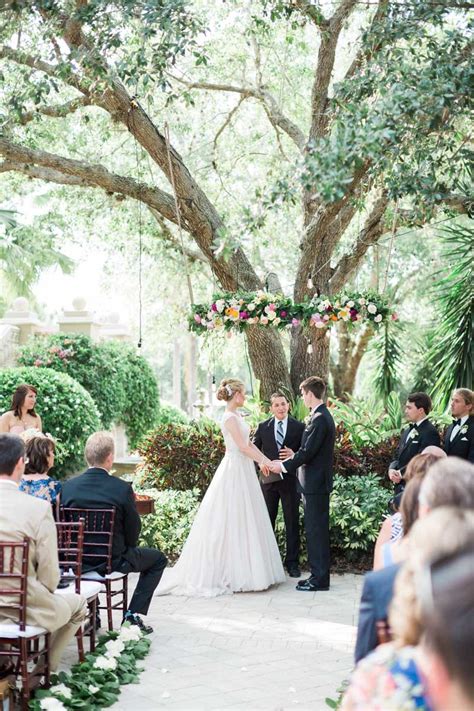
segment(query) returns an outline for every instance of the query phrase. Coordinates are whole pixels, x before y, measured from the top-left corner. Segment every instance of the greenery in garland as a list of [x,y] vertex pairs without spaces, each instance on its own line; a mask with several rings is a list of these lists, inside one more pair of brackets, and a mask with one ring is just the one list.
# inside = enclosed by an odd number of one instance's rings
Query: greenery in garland
[[99,411],[102,427],[109,428],[113,422],[123,422],[126,428],[130,446],[135,447],[141,436],[155,424],[159,403],[158,388],[153,371],[144,358],[135,354],[133,348],[128,344],[114,341],[94,342],[88,336],[73,334],[52,334],[54,335],[36,337],[20,349],[19,364],[42,368],[47,367],[67,374],[74,378],[90,393]]
[[294,303],[292,299],[281,294],[273,294],[263,291],[249,293],[223,293],[215,294],[210,305],[203,304],[193,305],[189,321],[190,330],[200,333],[235,330],[242,332],[251,325],[256,325],[281,329],[289,329],[302,325],[306,327],[319,329],[328,328],[341,321],[351,325],[361,322],[371,322],[376,326],[398,317],[392,311],[384,297],[374,292],[343,294],[328,297],[321,295],[314,296],[310,303]]
[[143,636],[138,627],[124,624],[119,631],[109,632],[100,638],[94,653],[86,655],[86,660],[73,666],[70,673],[62,672],[52,677],[52,686],[48,689],[36,691],[34,699],[30,702],[29,708],[35,711],[47,710],[56,711],[63,709],[83,709],[93,711],[111,706],[116,702],[120,694],[120,686],[137,682],[141,670],[136,663],[147,655],[151,644],[150,640]]
[[83,454],[85,442],[89,435],[100,428],[100,418],[95,404],[89,393],[75,380],[68,375],[57,372],[49,368],[21,367],[0,370],[0,413],[10,409],[12,394],[18,386],[25,383],[32,385],[38,389],[36,410],[42,419],[43,431],[51,434],[58,443],[58,448],[54,470],[54,477],[61,478],[66,474],[81,469],[84,464]]

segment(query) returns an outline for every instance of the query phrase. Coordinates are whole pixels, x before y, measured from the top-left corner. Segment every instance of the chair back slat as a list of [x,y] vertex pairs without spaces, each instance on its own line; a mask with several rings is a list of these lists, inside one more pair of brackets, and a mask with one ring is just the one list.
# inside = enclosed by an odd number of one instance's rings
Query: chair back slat
[[80,594],[80,583],[82,572],[82,564],[84,540],[84,519],[81,518],[78,522],[57,522],[56,526],[58,541],[58,551],[59,565],[63,575],[68,573],[71,569],[75,579],[75,589],[76,593]]
[[108,574],[112,572],[112,547],[115,516],[115,508],[103,509],[87,509],[61,506],[59,512],[61,522],[77,522],[82,518],[84,522],[84,534],[82,560],[84,571],[95,569]]
[[12,598],[11,603],[7,601],[3,606],[4,607],[18,611],[18,619],[20,630],[24,632],[26,624],[26,611],[28,571],[29,539],[25,537],[22,542],[0,541],[0,595],[4,598]]

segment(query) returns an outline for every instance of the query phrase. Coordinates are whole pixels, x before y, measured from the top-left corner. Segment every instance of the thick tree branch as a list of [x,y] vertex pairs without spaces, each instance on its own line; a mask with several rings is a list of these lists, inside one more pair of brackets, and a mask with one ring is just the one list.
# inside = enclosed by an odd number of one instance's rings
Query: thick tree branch
[[302,130],[283,113],[276,100],[265,87],[240,86],[226,83],[194,82],[190,82],[173,75],[172,78],[184,85],[189,89],[196,89],[210,91],[215,91],[237,93],[246,98],[253,98],[259,101],[263,104],[270,122],[286,133],[301,151],[305,149],[306,140]]
[[[382,42],[375,43],[370,47],[361,47],[355,57],[348,69],[344,77],[345,81],[356,75],[364,62],[369,62],[383,46]],[[369,35],[378,24],[380,24],[387,14],[389,6],[389,0],[380,0],[379,6],[373,16],[368,33]]]
[[[139,200],[158,211],[167,219],[175,223],[177,219],[173,197],[160,189],[150,187],[131,178],[111,173],[104,166],[97,164],[92,164],[67,158],[39,150],[32,150],[4,138],[0,138],[0,155],[4,156],[6,164],[11,166],[10,170],[17,169],[12,166],[18,166],[18,170],[32,177],[40,177],[44,178],[48,175],[57,178],[53,181],[92,187],[99,187],[110,193],[120,194]],[[59,181],[60,176],[64,176],[65,180]],[[38,169],[47,169],[46,173]],[[182,227],[187,228],[186,222]]]
[[325,18],[320,9],[316,7],[313,3],[308,0],[292,0],[292,6],[297,8],[301,13],[307,17],[318,27],[323,30],[327,29],[329,25],[329,21]]
[[369,216],[366,221],[364,227],[359,234],[355,244],[350,253],[343,256],[335,268],[330,281],[330,287],[331,293],[337,293],[344,285],[349,277],[357,268],[360,264],[370,246],[376,243],[384,231],[383,219],[389,200],[386,195],[382,195],[376,201]]
[[356,4],[357,0],[343,0],[329,21],[327,29],[321,33],[321,41],[318,54],[315,76],[312,89],[311,106],[311,125],[309,138],[313,141],[326,135],[329,122],[328,105],[328,92],[334,66],[337,46],[344,21],[349,15]]

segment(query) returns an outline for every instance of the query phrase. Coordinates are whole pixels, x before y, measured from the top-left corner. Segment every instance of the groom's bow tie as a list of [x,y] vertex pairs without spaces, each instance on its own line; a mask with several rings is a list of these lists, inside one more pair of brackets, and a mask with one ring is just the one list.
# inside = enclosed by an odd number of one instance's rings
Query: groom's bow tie
[[414,429],[417,429],[417,423],[410,423],[409,427],[410,431]]
[[458,426],[462,425],[461,424],[461,418],[457,419],[453,419],[453,424],[452,422],[453,426],[459,425]]

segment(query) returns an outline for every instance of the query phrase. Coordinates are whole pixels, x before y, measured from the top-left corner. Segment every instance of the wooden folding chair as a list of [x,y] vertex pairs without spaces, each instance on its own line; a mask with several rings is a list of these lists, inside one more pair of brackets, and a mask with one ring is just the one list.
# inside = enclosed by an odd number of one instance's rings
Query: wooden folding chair
[[[26,624],[27,610],[27,596],[29,540],[25,538],[22,542],[0,541],[0,596],[2,600],[2,608],[14,611],[13,616],[18,618],[18,622],[6,622],[0,623],[0,658],[11,658],[16,661],[13,672],[17,678],[21,677],[21,701],[22,709],[27,710],[32,689],[37,686],[41,677],[43,677],[43,686],[47,688],[50,684],[50,669],[49,658],[51,637],[49,632],[41,627]],[[30,671],[27,666],[31,663],[35,665],[34,669]],[[38,683],[32,684],[33,679]]]
[[[120,610],[123,617],[128,608],[128,574],[112,570],[112,548],[115,514],[115,509],[91,509],[69,508],[60,506],[60,520],[66,522],[78,522],[80,518],[84,520],[84,543],[82,559],[82,581],[87,581],[100,583],[102,587],[101,592],[105,592],[106,600],[106,605],[99,605],[99,609],[107,609],[108,629],[113,631],[113,610]],[[119,587],[114,588],[115,583],[119,583]]]
[[79,628],[76,634],[79,660],[84,662],[84,636],[89,636],[90,648],[91,653],[95,650],[96,634],[96,614],[99,594],[102,588],[101,583],[81,580],[82,570],[82,562],[84,539],[84,520],[82,519],[78,522],[57,522],[56,526],[58,538],[58,549],[59,565],[63,576],[70,574],[75,578],[68,588],[60,588],[56,589],[56,594],[66,594],[72,590],[86,598],[88,607],[88,614],[84,625]]

